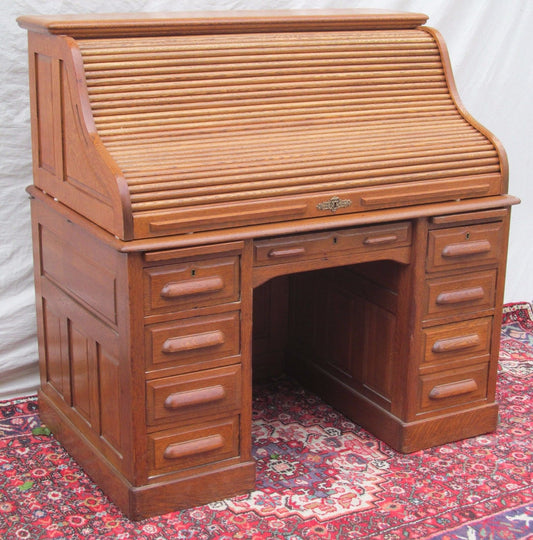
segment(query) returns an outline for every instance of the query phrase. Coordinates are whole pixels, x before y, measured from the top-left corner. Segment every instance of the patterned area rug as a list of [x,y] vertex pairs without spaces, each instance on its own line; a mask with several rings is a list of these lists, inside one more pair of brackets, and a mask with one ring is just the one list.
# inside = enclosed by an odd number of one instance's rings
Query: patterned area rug
[[500,402],[501,424],[495,433],[406,455],[400,455],[290,380],[283,379],[257,389],[254,394],[254,452],[258,465],[257,490],[247,495],[134,523],[125,518],[80,469],[40,423],[36,397],[0,403],[0,537],[7,539],[83,538],[228,540],[240,538],[249,540],[280,539],[296,540],[369,538],[388,540],[422,538],[438,540],[522,539],[533,538],[533,470],[532,465],[533,421],[533,315],[530,304],[512,304],[505,307],[502,329],[498,398]]

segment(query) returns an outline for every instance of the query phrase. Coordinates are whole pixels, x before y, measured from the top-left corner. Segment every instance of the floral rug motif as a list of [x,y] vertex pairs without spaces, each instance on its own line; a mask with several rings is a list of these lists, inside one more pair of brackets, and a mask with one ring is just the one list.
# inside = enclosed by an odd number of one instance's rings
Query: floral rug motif
[[530,304],[512,304],[505,307],[501,335],[500,369],[497,389],[501,422],[493,433],[405,455],[393,450],[289,379],[279,379],[254,391],[253,453],[257,462],[257,489],[250,494],[137,522],[130,522],[99,490],[40,423],[37,400],[33,397],[0,403],[0,537],[4,539],[130,539],[259,540],[274,539],[303,540],[363,538],[389,540],[420,538],[438,540],[533,539],[533,368],[533,316]]

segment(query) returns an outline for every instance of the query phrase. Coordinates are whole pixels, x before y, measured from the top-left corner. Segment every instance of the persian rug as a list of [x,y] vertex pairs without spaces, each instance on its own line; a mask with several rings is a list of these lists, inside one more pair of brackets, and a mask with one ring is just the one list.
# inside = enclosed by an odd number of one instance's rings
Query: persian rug
[[501,422],[496,432],[406,455],[397,453],[289,379],[275,381],[254,390],[254,451],[258,466],[257,489],[250,494],[137,522],[128,521],[71,459],[39,420],[37,399],[32,397],[0,403],[0,537],[4,539],[143,539],[256,540],[273,539],[302,540],[367,538],[388,540],[422,538],[438,540],[522,539],[533,538],[533,468],[532,464],[533,422],[533,316],[530,304],[512,304],[505,307],[501,335],[500,369],[498,383]]

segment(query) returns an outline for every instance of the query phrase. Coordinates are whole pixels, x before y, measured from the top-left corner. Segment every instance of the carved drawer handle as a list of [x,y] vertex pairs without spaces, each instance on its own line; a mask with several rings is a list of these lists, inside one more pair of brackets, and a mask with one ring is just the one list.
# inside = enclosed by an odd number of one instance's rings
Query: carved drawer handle
[[164,403],[165,409],[174,410],[184,407],[209,403],[223,399],[226,395],[224,387],[220,385],[216,385],[214,386],[208,387],[187,391],[170,394],[166,399]]
[[363,244],[371,246],[376,245],[380,245],[394,242],[398,240],[398,235],[384,235],[382,236],[368,237],[364,239]]
[[442,251],[442,256],[451,258],[456,257],[461,257],[471,255],[475,255],[490,252],[491,248],[491,243],[487,240],[481,240],[479,241],[465,242],[446,245]]
[[224,333],[219,330],[198,334],[179,337],[168,338],[162,345],[162,352],[165,354],[170,354],[184,352],[217,346],[223,344],[225,341]]
[[305,254],[305,247],[293,247],[295,248],[277,249],[273,249],[268,252],[268,258],[279,258],[296,256]]
[[465,349],[470,348],[476,346],[480,344],[480,339],[478,334],[472,334],[470,335],[463,336],[452,338],[442,339],[435,342],[432,347],[432,352],[437,353],[443,353]]
[[164,285],[160,293],[161,298],[172,299],[190,295],[201,294],[219,291],[224,288],[224,282],[222,278],[218,276],[210,277],[187,280],[179,282],[170,282]]
[[436,301],[437,305],[447,305],[478,300],[484,298],[484,290],[481,286],[449,292],[445,292],[438,295]]
[[217,434],[194,440],[185,442],[172,444],[167,447],[164,452],[164,458],[169,459],[177,459],[193,455],[209,452],[223,447],[224,443],[224,438],[219,434]]
[[478,389],[478,386],[475,380],[471,379],[455,382],[435,386],[429,393],[429,399],[442,399],[456,396],[472,392]]

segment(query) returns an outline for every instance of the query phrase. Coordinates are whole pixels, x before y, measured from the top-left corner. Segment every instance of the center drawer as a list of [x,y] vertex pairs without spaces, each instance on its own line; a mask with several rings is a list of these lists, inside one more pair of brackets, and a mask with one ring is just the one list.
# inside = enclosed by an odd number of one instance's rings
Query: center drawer
[[261,266],[338,256],[348,251],[375,251],[405,246],[409,246],[411,242],[411,227],[409,222],[398,223],[316,233],[297,235],[257,241],[254,246],[254,265]]

